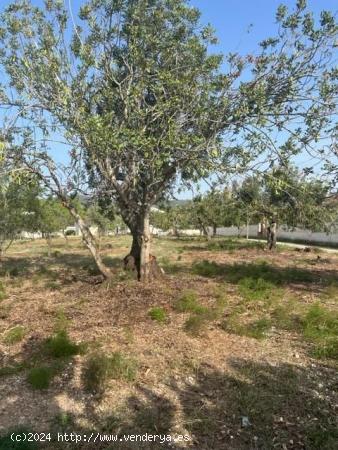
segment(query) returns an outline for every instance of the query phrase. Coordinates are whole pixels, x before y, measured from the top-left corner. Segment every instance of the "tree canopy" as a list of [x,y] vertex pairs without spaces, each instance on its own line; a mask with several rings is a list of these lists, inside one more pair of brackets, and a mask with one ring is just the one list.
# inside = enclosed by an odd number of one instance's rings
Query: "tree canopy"
[[[332,63],[337,36],[337,26],[331,13],[324,11],[318,20],[308,11],[304,0],[298,0],[293,12],[281,5],[277,11],[278,33],[262,42],[258,54],[221,56],[208,51],[217,40],[211,27],[200,27],[200,12],[183,0],[92,0],[83,3],[79,16],[84,26],[71,29],[72,23],[62,1],[46,0],[43,8],[36,7],[28,0],[18,0],[4,10],[0,32],[0,62],[6,71],[12,91],[2,90],[2,103],[14,107],[22,118],[39,129],[43,138],[37,142],[32,127],[15,128],[15,146],[11,135],[5,138],[13,143],[7,151],[14,150],[14,159],[19,160],[46,180],[46,167],[50,175],[49,186],[53,186],[65,205],[70,205],[66,197],[87,180],[92,189],[110,196],[116,201],[123,219],[131,230],[134,238],[131,252],[141,277],[149,277],[149,209],[179,181],[189,183],[217,172],[228,174],[248,168],[249,163],[258,162],[281,163],[303,150],[313,151],[313,142],[334,136],[338,72]],[[55,164],[47,150],[48,140],[57,128],[71,146],[67,183],[57,178]],[[278,131],[283,131],[278,140],[272,137]]]

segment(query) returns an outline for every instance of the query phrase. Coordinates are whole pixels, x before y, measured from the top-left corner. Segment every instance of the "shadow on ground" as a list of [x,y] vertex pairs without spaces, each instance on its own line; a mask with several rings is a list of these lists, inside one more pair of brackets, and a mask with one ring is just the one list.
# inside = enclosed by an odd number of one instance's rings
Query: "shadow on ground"
[[[305,368],[288,364],[272,365],[239,359],[227,360],[229,371],[223,372],[207,364],[202,365],[196,373],[186,379],[170,379],[165,394],[146,385],[136,383],[131,396],[126,401],[123,409],[117,409],[111,404],[111,413],[103,418],[98,414],[100,397],[87,396],[84,409],[77,414],[69,415],[54,401],[59,394],[65,394],[74,402],[83,399],[83,391],[71,389],[69,381],[73,375],[74,366],[69,366],[64,382],[34,396],[26,392],[27,398],[16,397],[5,394],[2,399],[2,409],[6,414],[19,415],[27,418],[25,428],[29,431],[32,422],[36,421],[37,408],[48,405],[48,411],[54,410],[55,419],[51,424],[50,430],[55,437],[57,432],[76,432],[88,436],[92,433],[116,434],[123,440],[116,444],[104,442],[78,444],[53,442],[40,447],[12,447],[7,437],[0,439],[0,450],[44,448],[49,449],[155,449],[184,448],[182,443],[171,444],[138,442],[124,442],[123,434],[191,434],[190,448],[201,450],[241,449],[282,449],[335,450],[338,436],[333,394],[334,387],[334,371],[323,365]],[[95,424],[92,429],[79,425],[88,419]]]
[[306,269],[290,266],[288,267],[278,267],[272,264],[266,262],[242,263],[226,264],[228,263],[217,263],[213,261],[203,260],[192,265],[191,270],[194,274],[210,278],[220,278],[231,283],[237,284],[240,280],[246,277],[252,278],[256,280],[260,278],[277,285],[285,285],[291,283],[302,283],[305,288],[307,284],[318,283],[325,285],[331,284],[338,281],[338,270]]

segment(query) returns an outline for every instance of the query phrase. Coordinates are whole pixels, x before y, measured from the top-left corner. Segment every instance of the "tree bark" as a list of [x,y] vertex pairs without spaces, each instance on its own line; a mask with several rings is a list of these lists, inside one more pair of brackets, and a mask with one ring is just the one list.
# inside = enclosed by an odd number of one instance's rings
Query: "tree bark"
[[89,250],[94,259],[97,266],[102,275],[107,279],[112,278],[112,273],[110,270],[103,262],[99,252],[97,243],[94,236],[90,230],[88,226],[77,212],[74,207],[69,204],[64,204],[68,209],[70,213],[75,220],[82,234],[83,241]]
[[135,270],[137,273],[138,280],[146,282],[157,276],[162,274],[163,272],[158,265],[155,257],[150,254],[151,242],[151,237],[149,219],[149,212],[147,211],[134,218],[133,223],[128,224],[133,238],[130,252],[124,259],[124,265],[126,269]]
[[149,281],[150,277],[150,236],[151,238],[149,219],[149,213],[147,212],[143,218],[143,230],[141,238],[141,242],[140,265],[140,280],[145,281]]
[[270,250],[274,250],[276,249],[277,239],[277,225],[275,222],[271,222],[267,228],[267,241],[268,249]]
[[214,224],[213,227],[213,236],[214,238],[217,234],[217,225]]
[[47,254],[49,258],[51,255],[51,237],[49,233],[47,233],[46,235],[47,249],[48,247]]

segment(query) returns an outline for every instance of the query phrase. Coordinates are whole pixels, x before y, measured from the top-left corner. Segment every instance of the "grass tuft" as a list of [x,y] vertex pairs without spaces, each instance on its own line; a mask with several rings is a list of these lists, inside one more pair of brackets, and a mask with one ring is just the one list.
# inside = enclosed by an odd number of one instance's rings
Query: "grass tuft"
[[189,334],[195,337],[202,335],[206,328],[206,327],[208,320],[202,315],[191,315],[186,321],[184,325],[184,330]]
[[154,307],[148,311],[150,312],[148,313],[151,319],[157,322],[162,323],[166,322],[167,318],[167,315],[165,310],[161,307]]
[[266,301],[270,301],[277,297],[280,297],[281,291],[272,283],[261,278],[256,279],[251,277],[246,277],[239,281],[239,291],[243,298],[249,301],[257,301],[261,300]]
[[53,336],[48,339],[45,344],[47,352],[50,356],[57,358],[69,357],[78,354],[83,350],[81,346],[71,341],[66,331],[64,330],[58,332]]
[[135,379],[137,370],[137,364],[135,360],[125,356],[119,352],[115,352],[110,356],[103,354],[93,354],[87,359],[82,375],[84,386],[86,390],[95,393],[99,393],[103,392],[109,379],[115,379],[128,381],[132,381]]
[[178,312],[189,312],[198,313],[203,311],[204,307],[199,304],[198,299],[198,294],[193,290],[187,290],[185,291],[184,291],[181,297],[176,301],[174,305],[174,309]]
[[123,380],[128,381],[132,381],[135,379],[137,370],[137,362],[132,358],[124,356],[121,352],[114,352],[111,358],[110,367],[110,374],[111,378]]
[[53,378],[54,374],[54,370],[48,367],[35,367],[30,370],[28,374],[27,379],[28,383],[35,389],[40,389],[38,390],[46,389],[49,387],[51,379]]
[[272,323],[268,317],[264,317],[255,321],[247,323],[241,323],[239,316],[233,315],[235,316],[231,316],[222,322],[221,327],[224,331],[242,336],[251,337],[257,339],[261,339],[265,338],[267,333],[271,328]]
[[6,344],[14,344],[20,341],[24,338],[25,332],[25,327],[21,326],[18,325],[7,331],[4,336],[3,341]]
[[103,354],[94,354],[89,356],[85,364],[84,369],[82,375],[83,383],[86,390],[93,393],[99,393],[104,391],[107,382],[109,378],[110,366],[111,361],[109,357]]

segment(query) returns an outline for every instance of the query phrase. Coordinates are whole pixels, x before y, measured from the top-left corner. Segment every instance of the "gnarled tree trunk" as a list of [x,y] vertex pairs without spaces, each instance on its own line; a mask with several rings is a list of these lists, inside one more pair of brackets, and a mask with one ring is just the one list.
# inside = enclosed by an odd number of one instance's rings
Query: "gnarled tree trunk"
[[267,241],[268,249],[270,250],[274,250],[276,249],[277,239],[277,226],[276,222],[272,221],[269,225],[267,229]]
[[130,252],[124,259],[124,264],[126,269],[136,270],[138,279],[141,281],[147,281],[160,275],[162,272],[158,265],[155,257],[150,254],[151,238],[149,219],[149,211],[145,211],[133,219],[129,224],[132,235],[132,244]]

